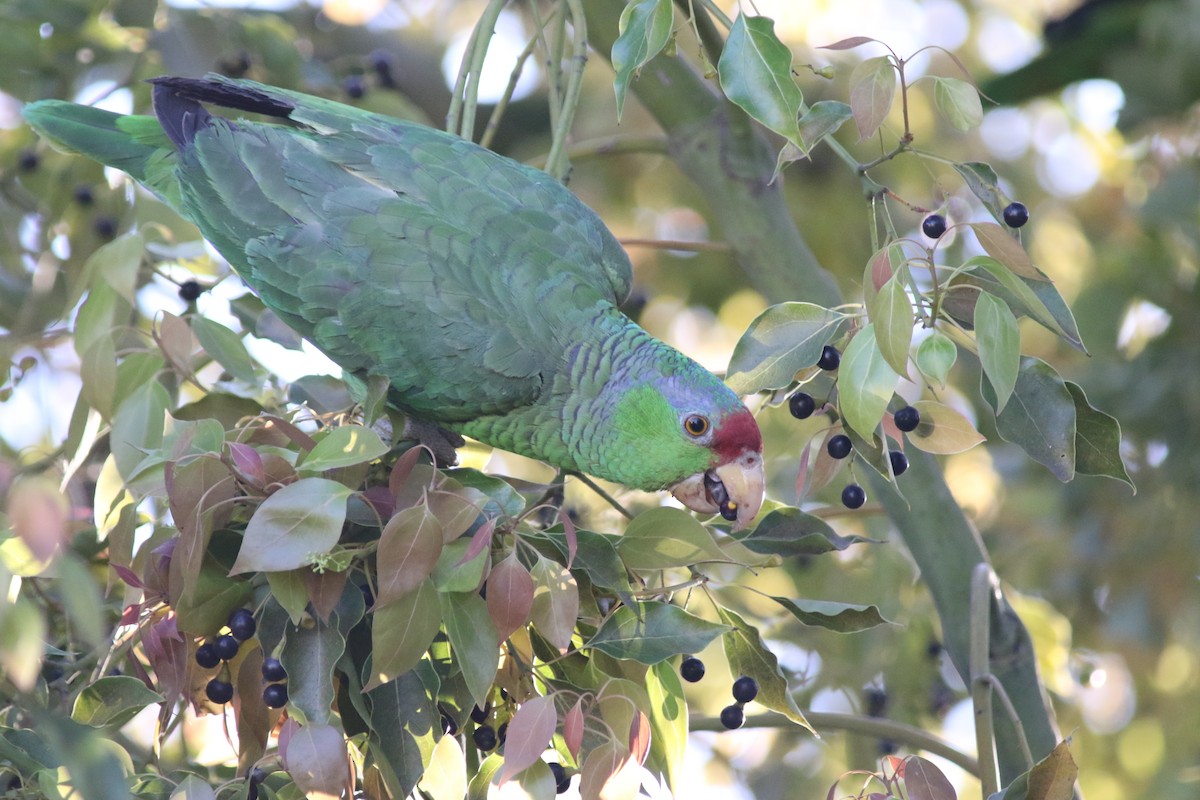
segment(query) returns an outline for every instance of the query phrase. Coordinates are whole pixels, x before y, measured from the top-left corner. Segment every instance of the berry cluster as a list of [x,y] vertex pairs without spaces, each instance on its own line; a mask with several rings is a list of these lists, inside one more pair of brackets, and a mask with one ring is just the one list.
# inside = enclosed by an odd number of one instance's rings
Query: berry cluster
[[[237,656],[241,643],[253,638],[257,629],[257,623],[252,612],[245,608],[238,608],[231,613],[227,621],[229,632],[198,646],[195,655],[196,664],[205,669],[212,669],[224,664],[221,673],[206,683],[205,694],[211,702],[222,704],[226,703],[233,699],[234,688],[229,678],[229,669],[227,664]],[[271,708],[280,708],[287,704],[288,697],[286,684],[287,674],[280,661],[272,656],[263,660],[262,676],[268,683],[263,692],[263,703]]]
[[735,703],[725,707],[720,714],[721,725],[730,730],[740,728],[744,722],[744,705],[756,698],[760,689],[754,678],[747,676],[741,676],[732,684],[732,693]]

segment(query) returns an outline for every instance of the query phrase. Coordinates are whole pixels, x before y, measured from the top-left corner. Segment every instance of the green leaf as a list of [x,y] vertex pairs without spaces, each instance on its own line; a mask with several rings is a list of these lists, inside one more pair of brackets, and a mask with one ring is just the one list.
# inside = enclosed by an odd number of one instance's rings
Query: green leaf
[[332,414],[344,411],[352,407],[355,403],[346,381],[331,375],[306,375],[292,382],[288,388],[288,401],[297,404],[303,404],[320,414]]
[[395,679],[365,693],[372,714],[368,733],[370,761],[378,765],[393,797],[407,797],[412,793],[423,774],[441,734],[440,715],[436,703],[439,687],[437,674],[425,663]]
[[718,75],[721,88],[729,99],[766,127],[782,136],[798,148],[805,148],[798,125],[798,117],[804,96],[792,77],[792,52],[775,36],[773,19],[743,13],[736,18],[718,62]]
[[782,507],[774,510],[761,519],[757,526],[740,539],[741,544],[756,553],[786,557],[818,555],[832,551],[841,551],[855,543],[871,543],[875,541],[857,535],[843,536],[836,534],[826,522],[795,507]]
[[985,440],[984,436],[978,432],[969,420],[959,412],[949,407],[934,401],[919,401],[912,404],[920,413],[920,422],[917,429],[907,434],[908,441],[919,450],[936,454],[952,454],[966,451]]
[[786,302],[769,307],[752,322],[735,347],[726,374],[726,382],[736,394],[745,395],[768,389],[779,389],[793,383],[797,372],[816,365],[824,346],[833,339],[844,319],[842,314],[810,303]]
[[145,243],[141,234],[127,233],[101,246],[89,256],[82,269],[93,291],[102,286],[112,288],[132,306],[136,301],[137,275],[145,248]]
[[7,606],[0,618],[0,665],[7,680],[23,692],[32,692],[36,684],[45,651],[44,641],[47,635],[47,621],[35,603],[22,595],[14,601],[5,600]]
[[917,366],[921,373],[931,381],[945,387],[948,375],[957,358],[957,347],[949,337],[940,331],[935,330],[918,345],[915,358]]
[[279,657],[288,674],[289,707],[293,716],[300,716],[309,724],[326,724],[334,719],[333,706],[336,684],[333,671],[345,651],[347,635],[364,615],[365,603],[361,591],[354,584],[348,584],[326,623],[317,618],[306,624],[286,628],[285,643]]
[[344,425],[331,429],[319,438],[315,447],[306,454],[297,467],[302,475],[318,474],[326,470],[350,466],[372,461],[387,453],[389,448],[372,429],[356,425]]
[[961,79],[945,77],[934,77],[935,85],[935,106],[953,126],[962,131],[966,131],[979,125],[982,120],[983,112],[979,94],[973,85]]
[[846,423],[866,439],[870,439],[878,426],[900,378],[884,358],[876,341],[874,324],[867,324],[853,338],[843,354],[838,374],[839,408]]
[[689,725],[688,709],[676,665],[665,660],[650,667],[645,673],[646,689],[649,699],[649,717],[651,724],[651,748],[649,760],[666,777],[669,788],[676,796],[680,796],[680,788],[683,782],[684,759],[686,754]]
[[99,586],[83,560],[72,551],[68,550],[59,555],[57,562],[58,585],[73,634],[94,647],[102,643],[106,633],[104,603]]
[[888,364],[899,375],[906,375],[908,371],[908,355],[913,333],[913,309],[905,287],[908,276],[906,269],[901,269],[890,277],[868,303],[868,315],[876,333],[876,341],[880,352]]
[[1073,313],[1053,282],[1045,280],[1024,281],[1032,293],[1040,300],[1052,319],[1057,323],[1058,327],[1056,331],[1067,343],[1086,355],[1088,352],[1082,341]]
[[470,539],[461,538],[442,547],[431,575],[435,586],[440,592],[475,592],[482,584],[488,563],[489,552],[487,548],[482,549],[470,559],[464,562],[472,543]]
[[731,673],[735,675],[753,677],[757,682],[760,690],[755,700],[766,707],[782,714],[791,720],[815,733],[792,698],[787,682],[780,669],[776,656],[766,647],[757,629],[735,612],[726,608],[718,607],[718,615],[730,628],[723,638],[724,649]]
[[475,591],[453,593],[439,592],[438,597],[442,616],[450,643],[468,689],[476,705],[484,706],[496,675],[499,656],[497,635],[484,601]]
[[823,100],[815,103],[802,115],[799,121],[799,128],[803,151],[807,154],[823,139],[839,130],[844,123],[852,117],[852,111],[850,105],[837,101]]
[[216,800],[216,792],[210,784],[196,775],[188,774],[171,793],[170,800]]
[[710,531],[687,512],[677,508],[657,507],[641,513],[630,522],[624,534],[617,542],[617,551],[623,561],[632,569],[659,569],[690,566],[703,561],[728,561],[727,557],[714,540]]
[[304,617],[309,601],[308,590],[306,580],[306,573],[310,573],[311,569],[307,567],[303,567],[286,571],[274,571],[265,573],[273,597],[287,613],[293,624],[298,625]]
[[257,385],[259,381],[255,373],[254,365],[240,336],[225,326],[201,316],[194,316],[191,321],[192,330],[202,348],[233,377],[248,384]]
[[436,590],[431,581],[427,580],[399,600],[384,607],[376,609],[371,616],[372,656],[369,680],[365,688],[369,690],[393,680],[415,668],[424,656],[437,634],[441,624],[441,608]]
[[616,99],[618,124],[621,119],[625,100],[630,81],[643,66],[662,51],[670,39],[673,25],[673,9],[671,0],[633,0],[622,12],[619,22],[619,35],[612,47],[611,62],[616,75],[614,85]]
[[776,596],[771,597],[793,615],[797,620],[806,625],[820,627],[841,633],[855,632],[891,623],[882,617],[877,607],[873,605],[859,605],[830,601],[803,599],[792,599]]
[[347,500],[353,491],[334,481],[321,478],[304,478],[273,493],[256,509],[245,529],[244,540],[230,574],[252,571],[285,571],[310,564],[313,556],[328,553],[340,539],[346,515]]
[[1012,295],[1014,299],[1030,317],[1072,344],[1072,338],[1063,328],[1056,317],[1052,315],[1040,298],[1032,290],[1027,283],[994,258],[986,256],[975,256],[962,265],[968,269],[979,268],[991,275],[1000,285]]
[[698,652],[727,630],[727,626],[703,620],[672,604],[659,602],[642,602],[634,608],[623,605],[606,620],[587,645],[619,659],[631,659],[647,665],[652,665],[678,654]]
[[[1049,364],[1036,358],[1027,357],[1022,360],[1013,394],[1005,410],[996,417],[997,432],[1006,440],[1022,447],[1032,458],[1045,466],[1060,480],[1066,482],[1073,478],[1075,471],[1076,411],[1074,399],[1060,376]],[[989,386],[984,386],[984,397],[995,407],[995,401]]]
[[148,466],[163,459],[161,453],[166,412],[169,400],[166,390],[156,380],[145,384],[129,396],[114,412],[110,437],[110,446],[118,470],[126,482],[134,481]]
[[964,162],[953,165],[968,187],[989,211],[995,220],[1003,221],[1003,209],[1009,204],[1010,200],[999,187],[999,177],[991,166],[983,162]]
[[975,335],[983,371],[991,385],[997,404],[993,409],[998,413],[1002,412],[1015,386],[1020,362],[1020,336],[1015,317],[1004,302],[985,292],[977,298],[974,316]]
[[1065,385],[1074,402],[1076,413],[1076,472],[1080,474],[1104,476],[1125,482],[1136,492],[1136,488],[1128,475],[1120,455],[1121,433],[1120,425],[1116,419],[1090,405],[1082,388],[1073,382],[1065,381]]
[[892,105],[896,87],[896,71],[889,57],[879,56],[864,60],[855,67],[850,78],[850,104],[858,132],[860,141],[868,138],[875,134],[886,118]]
[[119,727],[129,721],[146,706],[164,701],[163,696],[147,688],[141,680],[130,676],[108,676],[99,679],[82,690],[75,700],[71,716],[77,722],[94,727]]

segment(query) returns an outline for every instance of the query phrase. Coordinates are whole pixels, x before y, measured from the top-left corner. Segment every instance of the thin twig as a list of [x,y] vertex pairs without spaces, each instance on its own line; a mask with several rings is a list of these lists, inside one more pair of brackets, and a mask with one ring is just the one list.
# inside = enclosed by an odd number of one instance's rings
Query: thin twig
[[980,763],[979,777],[982,788],[982,795],[986,798],[999,791],[1000,782],[993,725],[992,692],[992,682],[988,680],[990,667],[989,651],[990,643],[990,615],[992,594],[994,589],[995,575],[988,563],[979,563],[973,569],[970,590],[970,623],[969,666],[971,692],[974,710],[977,752]]
[[569,472],[578,479],[620,513],[628,519],[633,519],[634,515],[626,509],[602,488],[586,475],[576,472]]
[[728,252],[732,249],[729,244],[721,242],[649,239],[638,238],[620,238],[620,243],[625,247],[641,247],[666,250],[674,250],[696,252]]

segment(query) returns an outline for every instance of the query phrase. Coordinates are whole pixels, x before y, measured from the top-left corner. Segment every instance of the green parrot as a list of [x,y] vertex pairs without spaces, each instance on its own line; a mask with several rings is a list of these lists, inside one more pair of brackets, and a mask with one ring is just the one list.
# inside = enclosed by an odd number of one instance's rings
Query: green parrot
[[[130,116],[55,100],[32,103],[23,112],[32,127],[61,151],[83,154],[132,176],[196,226],[270,309],[352,375],[388,379],[390,403],[417,420],[561,467],[645,490],[669,490],[688,508],[746,526],[761,508],[764,486],[762,439],[755,419],[736,395],[711,373],[637,326],[617,309],[633,282],[629,258],[596,214],[550,176],[444,132],[322,99],[249,81],[212,77],[152,79],[155,116]],[[267,116],[272,123],[215,116],[203,104]]]

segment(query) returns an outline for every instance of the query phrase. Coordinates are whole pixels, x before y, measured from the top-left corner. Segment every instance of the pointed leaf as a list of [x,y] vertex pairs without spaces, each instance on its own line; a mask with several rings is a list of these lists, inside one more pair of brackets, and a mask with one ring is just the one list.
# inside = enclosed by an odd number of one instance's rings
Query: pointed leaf
[[883,123],[889,112],[894,98],[897,77],[895,69],[889,57],[879,56],[865,60],[856,66],[850,77],[850,103],[858,132],[860,141],[871,137]]
[[347,775],[347,755],[345,737],[341,730],[329,724],[312,724],[303,726],[289,737],[285,747],[281,745],[280,754],[297,788],[308,797],[339,797]]
[[968,419],[957,411],[935,401],[919,401],[912,404],[920,413],[920,422],[917,429],[906,434],[909,442],[920,450],[936,454],[951,454],[963,452],[985,440],[984,436],[978,432]]
[[856,334],[843,354],[839,372],[839,405],[846,423],[866,439],[871,439],[894,393],[899,377],[883,357],[877,344],[874,325],[869,323]]
[[934,77],[935,87],[935,104],[938,110],[953,126],[962,131],[967,131],[979,125],[982,120],[983,112],[978,90],[971,84],[961,79],[944,77]]
[[810,303],[786,302],[769,307],[752,322],[735,347],[726,374],[726,382],[735,393],[744,395],[768,389],[778,389],[792,384],[798,371],[815,365],[820,357],[823,347],[833,339],[844,319],[842,314]]
[[815,103],[802,115],[799,121],[799,128],[803,151],[807,153],[823,139],[839,130],[844,123],[853,117],[850,105],[837,101],[823,100]]
[[246,528],[242,545],[230,574],[252,571],[286,571],[310,564],[313,556],[328,553],[340,539],[345,518],[347,499],[353,491],[339,483],[321,478],[304,478],[273,493],[255,511]]
[[316,446],[304,456],[297,467],[302,475],[316,475],[326,470],[355,465],[371,461],[387,453],[389,448],[372,429],[356,425],[343,425],[329,430],[317,442]]
[[990,382],[997,404],[993,409],[998,413],[1002,412],[1015,386],[1020,362],[1020,336],[1015,316],[1004,302],[985,292],[980,294],[976,302],[974,320],[976,340],[983,372]]
[[581,696],[569,710],[563,722],[563,737],[565,745],[572,758],[578,761],[583,740],[584,728],[584,723],[582,707],[583,697]]
[[426,492],[426,505],[441,524],[443,539],[446,543],[457,539],[470,529],[481,514],[480,510],[487,502],[486,496],[478,490],[466,487],[452,491],[435,490]]
[[512,633],[526,624],[530,619],[534,598],[534,582],[528,570],[522,565],[514,552],[492,568],[487,580],[487,607],[493,623],[501,640],[508,638]]
[[499,780],[501,786],[513,777],[538,761],[549,745],[557,727],[558,718],[553,698],[534,696],[523,702],[514,714],[508,724],[504,754],[505,762]]
[[437,634],[441,624],[441,608],[436,590],[428,579],[401,599],[371,614],[372,652],[370,676],[365,689],[369,691],[410,671],[420,662]]
[[619,20],[619,35],[612,47],[611,62],[616,75],[614,85],[616,95],[617,119],[620,123],[626,95],[630,82],[644,65],[662,51],[670,39],[673,25],[673,9],[671,0],[633,0],[623,11]]
[[1034,266],[1021,243],[1003,228],[992,222],[969,223],[983,249],[993,258],[1005,266],[1014,274],[1035,281],[1049,281],[1048,277]]
[[420,585],[431,575],[443,551],[443,536],[440,524],[425,506],[413,506],[397,513],[390,519],[381,532],[377,552],[378,591],[376,609],[381,608],[401,598]]
[[196,316],[191,319],[192,330],[204,351],[216,361],[233,377],[244,382],[255,385],[259,382],[251,359],[240,336],[225,326],[201,316]]
[[466,757],[457,737],[447,735],[440,738],[433,750],[432,755],[419,784],[421,798],[426,796],[430,800],[463,800],[468,791]]
[[365,693],[371,721],[369,744],[373,763],[378,766],[392,798],[408,797],[424,773],[442,730],[438,720],[440,716],[436,701],[439,690],[439,679],[427,662],[384,685],[376,687]]
[[[1029,357],[1022,360],[1014,392],[1005,410],[996,417],[997,431],[1005,440],[1021,446],[1032,458],[1045,466],[1060,480],[1066,482],[1073,478],[1075,471],[1076,412],[1075,403],[1063,380],[1049,364],[1036,358]],[[989,403],[996,404],[989,387],[984,386],[984,395]]]
[[1120,455],[1121,433],[1120,425],[1116,419],[1090,406],[1082,387],[1067,380],[1065,384],[1073,399],[1076,411],[1076,472],[1080,474],[1104,476],[1125,482],[1136,492],[1136,488],[1129,477]]
[[794,722],[814,732],[796,704],[774,654],[766,647],[757,629],[749,624],[737,613],[725,608],[718,608],[718,615],[730,628],[723,638],[724,649],[732,674],[753,677],[759,685],[759,693],[756,698],[759,703],[782,714]]
[[856,632],[885,624],[892,624],[882,617],[877,607],[872,605],[859,605],[828,601],[804,599],[792,599],[776,596],[771,597],[792,614],[797,620],[806,625],[820,627],[842,633]]
[[678,796],[683,781],[684,759],[686,754],[689,724],[687,706],[681,682],[675,665],[669,661],[664,661],[652,666],[646,673],[646,688],[650,702],[651,745],[650,760],[666,777],[669,788]]
[[906,290],[907,270],[903,268],[887,280],[868,304],[868,316],[874,328],[879,349],[887,363],[898,375],[906,375],[908,371],[908,353],[912,338],[914,321],[912,306]]
[[950,370],[953,366],[957,357],[957,347],[949,337],[940,331],[935,330],[919,344],[916,353],[916,364],[921,373],[932,382],[944,388]]
[[187,775],[175,788],[170,795],[170,800],[216,800],[217,796],[212,786],[196,775]]
[[703,620],[672,604],[659,602],[643,602],[634,607],[621,606],[606,620],[587,645],[620,659],[632,659],[644,664],[651,665],[678,654],[698,652],[727,630],[727,626]]
[[99,679],[82,690],[75,700],[70,717],[76,721],[92,727],[119,727],[128,722],[146,706],[164,701],[163,696],[147,688],[141,680],[130,676],[107,676]]
[[775,554],[785,557],[811,555],[817,555],[835,550],[840,551],[854,544],[874,541],[858,536],[840,536],[824,521],[793,507],[782,507],[772,511],[760,520],[759,524],[739,541],[753,552],[764,554]]
[[966,162],[953,164],[954,168],[959,174],[972,192],[989,211],[995,220],[999,221],[1003,220],[1003,209],[1011,202],[999,187],[999,177],[991,166],[983,162]]
[[903,774],[905,787],[909,800],[956,800],[957,795],[951,783],[935,764],[918,756],[910,756],[905,761]]
[[496,675],[499,656],[497,635],[489,617],[485,601],[474,592],[449,593],[439,592],[438,597],[448,638],[472,699],[477,706],[484,706]]
[[854,36],[842,39],[830,45],[818,46],[818,49],[824,49],[838,51],[853,49],[867,43],[879,41],[873,38],[864,36]]
[[563,566],[552,560],[540,558],[530,571],[535,584],[533,604],[531,611],[531,620],[538,633],[562,653],[566,651],[571,641],[579,612],[579,598],[578,587],[573,576]]
[[690,566],[703,561],[726,561],[727,557],[714,540],[710,531],[686,511],[669,507],[656,507],[641,513],[631,521],[617,544],[617,551],[623,561],[632,569],[659,569]]
[[736,17],[718,62],[718,75],[721,87],[729,99],[766,127],[782,136],[798,148],[804,148],[797,122],[804,96],[792,77],[792,53],[775,35],[773,20],[765,17],[754,17],[743,13]]

